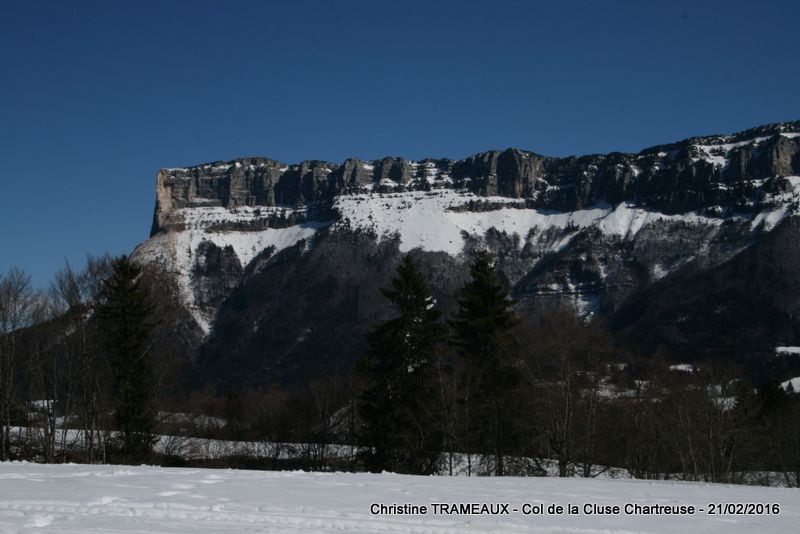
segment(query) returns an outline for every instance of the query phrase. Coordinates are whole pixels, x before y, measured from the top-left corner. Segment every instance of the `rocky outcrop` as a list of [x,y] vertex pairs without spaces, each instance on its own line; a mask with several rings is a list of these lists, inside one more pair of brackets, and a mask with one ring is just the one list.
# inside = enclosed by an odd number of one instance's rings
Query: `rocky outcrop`
[[232,246],[221,247],[210,241],[202,241],[198,246],[195,252],[195,262],[192,275],[195,299],[198,307],[204,310],[216,310],[233,290],[240,284],[243,268]]
[[757,210],[759,202],[760,181],[775,177],[800,174],[800,121],[761,127],[734,135],[691,138],[679,143],[654,147],[635,154],[617,153],[576,157],[552,158],[517,149],[483,152],[458,161],[444,159],[416,161],[394,158],[371,161],[349,159],[340,164],[314,160],[290,165],[266,158],[246,158],[185,168],[162,169],[157,177],[157,202],[152,233],[171,228],[181,229],[181,220],[170,217],[176,209],[196,207],[283,206],[292,208],[329,203],[338,195],[357,192],[419,190],[438,188],[465,189],[479,195],[529,199],[532,207],[565,211],[581,209],[601,201],[612,203],[627,201],[668,213],[715,209]]
[[455,163],[455,177],[459,183],[464,185],[475,193],[484,196],[504,196],[512,198],[535,198],[535,187],[537,181],[545,175],[545,166],[548,160],[542,156],[516,149],[509,149],[504,151],[492,151],[472,156],[462,161]]

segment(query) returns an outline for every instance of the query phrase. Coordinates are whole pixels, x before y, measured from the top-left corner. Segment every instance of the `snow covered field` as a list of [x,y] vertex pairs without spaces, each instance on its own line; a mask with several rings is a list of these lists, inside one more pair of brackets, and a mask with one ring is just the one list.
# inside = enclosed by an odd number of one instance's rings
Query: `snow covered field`
[[[790,532],[800,526],[800,494],[798,490],[710,484],[597,479],[425,477],[361,474],[244,471],[142,467],[0,463],[0,533],[69,532],[189,533],[194,534],[268,532],[294,533],[331,532],[403,532],[426,533],[495,532],[569,532],[592,533],[615,532],[759,532]],[[692,515],[665,516],[585,513],[584,505],[592,503],[602,506],[649,505],[687,505],[706,510]],[[707,515],[708,503],[747,503],[778,504],[780,515]],[[434,515],[433,503],[479,504],[508,505],[509,515]],[[372,504],[427,506],[427,515],[383,515],[371,513]],[[547,514],[549,505],[578,505],[580,514]],[[544,505],[544,514],[523,514],[524,505]]]

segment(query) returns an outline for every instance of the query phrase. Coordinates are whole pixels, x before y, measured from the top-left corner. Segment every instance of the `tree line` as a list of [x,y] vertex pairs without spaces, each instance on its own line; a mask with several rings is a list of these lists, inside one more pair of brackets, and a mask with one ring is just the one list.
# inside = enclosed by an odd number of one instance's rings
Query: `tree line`
[[731,363],[707,362],[677,369],[669,366],[666,355],[638,356],[620,348],[600,320],[584,321],[565,308],[535,319],[518,313],[488,254],[478,253],[469,266],[469,279],[460,290],[457,310],[444,317],[411,255],[404,257],[390,286],[381,291],[394,312],[389,320],[375,326],[368,336],[369,352],[348,375],[317,380],[295,391],[272,386],[246,391],[188,390],[181,380],[189,363],[180,354],[181,301],[173,281],[152,268],[135,265],[129,258],[92,257],[80,272],[66,264],[46,290],[33,290],[29,276],[15,268],[0,277],[0,458],[57,462],[66,461],[183,464],[187,461],[163,445],[153,450],[159,436],[192,436],[210,441],[261,444],[258,454],[231,455],[206,464],[243,467],[365,470],[425,474],[596,476],[612,468],[638,478],[752,482],[773,473],[789,485],[800,486],[800,398],[772,383],[753,385]]
[[[600,321],[583,321],[568,309],[559,309],[536,321],[518,314],[487,253],[478,253],[470,267],[470,278],[460,291],[457,311],[445,322],[436,308],[434,299],[410,256],[405,257],[390,287],[382,292],[395,308],[396,317],[376,327],[369,336],[370,352],[359,367],[358,421],[367,469],[426,474],[452,472],[452,452],[467,453],[467,473],[502,475],[552,472],[560,476],[596,476],[613,465],[638,478],[701,480],[715,482],[753,482],[773,471],[788,485],[800,485],[800,397],[770,382],[755,389],[735,366],[724,362],[707,362],[697,365],[669,366],[661,354],[647,359],[619,348]],[[481,464],[471,466],[473,457]]]
[[[78,272],[68,264],[58,272],[47,290],[34,290],[29,274],[14,268],[0,278],[0,460],[21,458],[50,462],[74,460],[92,462],[138,462],[147,460],[152,449],[158,417],[159,394],[166,392],[165,382],[177,368],[176,362],[165,355],[171,351],[159,342],[169,336],[169,325],[156,322],[156,308],[167,318],[170,306],[176,305],[164,278],[157,278],[155,271],[147,272],[125,256],[114,257],[88,257],[86,268]],[[77,441],[81,444],[78,450],[68,445]],[[156,288],[161,297],[156,307]]]

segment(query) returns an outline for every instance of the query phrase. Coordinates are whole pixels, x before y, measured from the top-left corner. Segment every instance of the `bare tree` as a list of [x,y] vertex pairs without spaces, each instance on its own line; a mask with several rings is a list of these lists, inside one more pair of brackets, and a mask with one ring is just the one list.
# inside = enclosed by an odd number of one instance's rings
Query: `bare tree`
[[[30,445],[40,452],[45,463],[54,462],[57,454],[58,420],[57,404],[62,397],[62,353],[61,348],[64,342],[63,332],[48,324],[61,310],[54,309],[53,302],[46,293],[36,292],[31,299],[31,323],[37,327],[31,329],[25,337],[26,364],[25,368],[28,416],[26,434]],[[65,430],[61,432],[63,441],[66,434]],[[57,335],[52,335],[55,329]]]
[[341,409],[345,404],[346,393],[343,382],[338,376],[327,379],[320,379],[313,381],[300,391],[290,395],[286,408],[291,422],[293,441],[299,444],[301,456],[306,468],[313,470],[329,469],[330,448],[333,443],[337,442],[345,429],[346,410]]
[[31,320],[32,292],[31,279],[30,275],[19,269],[13,268],[4,276],[0,277],[0,460],[9,460],[10,448],[10,431],[12,420],[12,411],[15,399],[15,377],[17,370],[17,347],[20,331],[29,325]]
[[569,309],[559,309],[535,325],[528,325],[525,329],[526,348],[527,373],[532,392],[528,394],[528,409],[537,415],[529,425],[528,431],[542,434],[534,439],[543,441],[542,452],[557,461],[559,476],[568,476],[572,465],[580,464],[582,476],[590,477],[599,454],[600,427],[599,422],[604,401],[603,394],[607,365],[613,354],[611,339],[600,326],[582,321]]
[[532,352],[532,361],[529,359],[529,369],[537,385],[539,404],[537,411],[549,456],[557,461],[558,473],[561,477],[568,476],[571,463],[575,460],[576,448],[574,430],[574,423],[579,393],[579,384],[576,373],[578,353],[581,349],[580,325],[569,310],[560,310],[545,319],[538,325],[536,337],[538,341]]
[[675,455],[681,475],[684,479],[712,482],[741,482],[742,472],[736,469],[748,437],[751,414],[744,410],[736,410],[735,376],[741,376],[741,372],[707,362],[689,373],[672,372],[670,378],[661,387],[663,409],[659,420],[665,425],[663,434]]
[[665,420],[671,417],[671,406],[665,402],[665,391],[667,387],[668,368],[663,361],[657,359],[646,365],[646,374],[628,376],[630,389],[627,394],[613,402],[613,427],[608,430],[614,434],[612,444],[617,451],[618,464],[628,470],[631,476],[642,479],[653,479],[668,478],[675,467],[674,458],[675,454],[674,447],[668,441],[668,436],[671,430]]
[[[788,404],[777,413],[771,428],[770,437],[775,437],[773,446],[777,467],[783,475],[786,486],[800,488],[800,399],[791,398]],[[796,393],[791,397],[797,397]]]
[[[62,343],[65,382],[62,405],[66,422],[73,411],[78,413],[85,455],[88,462],[106,461],[106,444],[110,431],[107,419],[107,403],[108,366],[98,342],[93,320],[103,283],[110,272],[110,257],[106,255],[98,257],[88,256],[85,269],[80,272],[75,271],[68,262],[56,273],[50,288],[50,296],[58,312],[65,333]],[[66,451],[65,440],[62,444],[62,450]],[[62,440],[66,439],[66,430],[62,435]]]

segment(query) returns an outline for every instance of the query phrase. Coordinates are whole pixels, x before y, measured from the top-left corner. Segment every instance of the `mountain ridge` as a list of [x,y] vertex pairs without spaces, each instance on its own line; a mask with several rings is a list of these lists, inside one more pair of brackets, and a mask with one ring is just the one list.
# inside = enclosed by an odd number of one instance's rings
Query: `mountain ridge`
[[[712,140],[717,141],[740,140],[745,137],[760,134],[791,133],[800,132],[800,119],[755,126],[729,134],[721,133],[691,136],[678,141],[658,144],[646,147],[636,152],[629,152],[613,150],[608,152],[593,152],[581,154],[569,154],[561,156],[552,156],[515,146],[502,148],[498,147],[468,155],[463,158],[438,158],[431,156],[420,158],[410,158],[398,155],[389,155],[375,159],[363,158],[353,155],[348,157],[343,161],[356,160],[372,163],[387,159],[411,161],[433,161],[442,160],[459,161],[492,152],[516,151],[523,152],[545,158],[556,159],[577,158],[615,154],[628,155],[637,155],[657,151],[664,148],[680,145],[685,143],[696,144],[700,141]],[[295,163],[289,163],[265,156],[249,155],[230,159],[214,160],[192,165],[169,167],[165,167],[159,170],[169,171],[174,170],[187,170],[196,168],[241,162],[249,160],[267,160],[283,166],[296,166],[306,163],[333,163],[329,160],[314,158]]]
[[[161,169],[157,178],[157,199],[151,237],[170,224],[170,212],[181,208],[258,206],[287,208],[333,202],[336,196],[352,193],[442,189],[467,190],[477,195],[529,199],[532,207],[567,211],[579,209],[601,200],[611,203],[628,200],[671,213],[718,206],[733,207],[734,200],[753,192],[746,180],[800,174],[800,120],[753,128],[728,136],[693,137],[676,143],[652,147],[635,154],[615,152],[603,155],[570,156],[565,158],[547,157],[515,148],[482,152],[460,160],[440,159],[410,160],[389,157],[378,160],[347,159],[342,164],[315,160],[287,164],[268,158],[247,158],[188,167]],[[744,190],[728,193],[730,186]],[[745,198],[745,203],[756,199]]]
[[[689,273],[709,272],[759,243],[761,239],[800,212],[800,120],[756,127],[732,135],[695,137],[631,154],[615,153],[555,159],[516,149],[483,152],[460,160],[349,159],[340,164],[313,160],[291,166],[269,158],[248,158],[159,171],[152,235],[133,254],[139,261],[157,264],[178,282],[186,307],[197,324],[197,363],[223,376],[231,361],[238,361],[243,379],[298,381],[311,367],[345,369],[363,353],[363,336],[386,311],[377,289],[387,283],[402,254],[414,254],[443,307],[450,307],[469,260],[478,249],[491,251],[521,313],[536,315],[558,306],[572,306],[582,317],[614,317],[656,283],[680,281]],[[288,308],[307,309],[305,314],[286,314]],[[368,262],[374,267],[366,270],[349,262]],[[752,343],[772,343],[767,333]],[[336,310],[333,322],[321,311]],[[339,341],[334,351],[328,341],[335,335]]]

